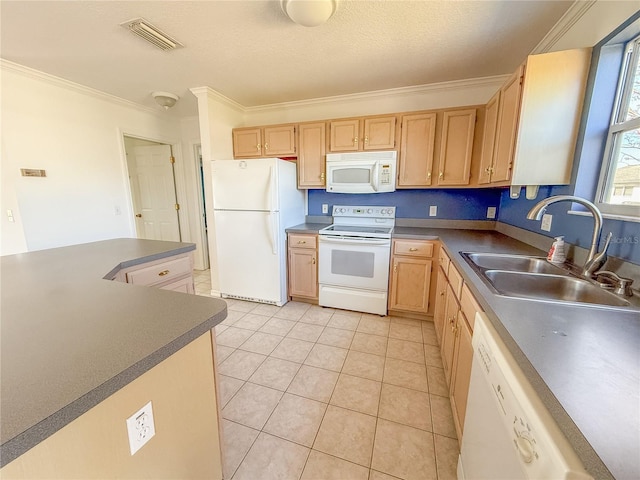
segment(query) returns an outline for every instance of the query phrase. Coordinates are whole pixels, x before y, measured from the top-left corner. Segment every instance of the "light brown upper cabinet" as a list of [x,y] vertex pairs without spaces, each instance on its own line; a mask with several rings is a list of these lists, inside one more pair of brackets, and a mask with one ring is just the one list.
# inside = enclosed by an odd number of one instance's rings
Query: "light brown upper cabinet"
[[233,142],[234,158],[248,158],[275,157],[296,155],[296,125],[290,124],[288,125],[279,125],[263,127],[253,127],[233,129]]
[[386,150],[395,148],[396,124],[396,115],[389,116],[363,117],[354,119],[334,120],[330,122],[330,131],[329,152],[342,152],[372,150]]
[[476,116],[476,109],[464,109],[460,110],[444,111],[443,120],[437,182],[438,186],[449,186],[468,185],[470,180]]
[[436,113],[418,113],[420,114],[405,115],[401,117],[401,134],[400,153],[398,167],[398,179],[397,186],[402,187],[423,187],[432,185],[432,171],[434,155],[436,123]]
[[485,116],[485,128],[483,136],[482,151],[479,173],[478,184],[487,184],[492,182],[492,173],[494,170],[494,161],[493,154],[496,135],[500,94],[500,90],[493,96],[486,105]]
[[[507,81],[500,90],[494,141],[484,135],[483,167],[492,169],[489,182],[493,184],[534,185],[556,185],[569,183],[590,61],[591,49],[577,49],[529,56],[526,61]],[[491,115],[488,109],[487,118]]]
[[359,146],[360,119],[351,119],[349,120],[338,120],[330,122],[330,146],[329,148],[331,152],[358,151],[360,149]]
[[325,182],[326,126],[325,122],[315,122],[313,123],[304,123],[298,125],[298,188],[325,188]]

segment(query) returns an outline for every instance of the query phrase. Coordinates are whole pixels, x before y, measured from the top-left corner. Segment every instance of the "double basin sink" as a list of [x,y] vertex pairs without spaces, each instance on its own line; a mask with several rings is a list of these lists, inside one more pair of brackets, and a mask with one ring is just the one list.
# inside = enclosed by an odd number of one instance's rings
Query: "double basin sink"
[[596,284],[584,279],[573,276],[569,270],[549,263],[545,258],[517,255],[461,252],[462,256],[480,276],[487,285],[498,294],[503,296],[557,302],[580,304],[587,304],[611,307],[628,307],[632,304],[621,296],[608,292]]

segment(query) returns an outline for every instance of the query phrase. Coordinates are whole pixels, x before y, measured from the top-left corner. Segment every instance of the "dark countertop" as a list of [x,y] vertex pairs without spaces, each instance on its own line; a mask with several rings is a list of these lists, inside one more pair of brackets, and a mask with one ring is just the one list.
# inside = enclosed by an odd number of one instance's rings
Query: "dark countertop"
[[331,224],[329,223],[306,223],[287,228],[286,231],[288,233],[296,233],[317,234],[320,229],[327,227]]
[[122,268],[194,250],[193,244],[132,239],[116,239],[1,257],[2,287],[0,337],[1,359],[1,466],[5,465],[48,437],[222,321],[226,316],[226,303],[222,300],[118,282],[109,280]]
[[514,358],[593,478],[640,479],[640,309],[609,310],[595,306],[582,306],[503,297],[493,293],[459,253],[463,251],[547,255],[542,251],[495,231],[402,227],[395,227],[393,238],[439,239]]

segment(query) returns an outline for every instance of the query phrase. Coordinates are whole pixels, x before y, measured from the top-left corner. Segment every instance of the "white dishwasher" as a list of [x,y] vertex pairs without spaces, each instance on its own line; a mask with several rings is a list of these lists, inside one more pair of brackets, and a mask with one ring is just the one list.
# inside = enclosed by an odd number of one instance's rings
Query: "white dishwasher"
[[574,480],[593,479],[586,471],[574,451],[529,383],[484,313],[477,313],[472,341],[474,352],[462,443],[458,466],[458,478],[469,480],[569,479]]

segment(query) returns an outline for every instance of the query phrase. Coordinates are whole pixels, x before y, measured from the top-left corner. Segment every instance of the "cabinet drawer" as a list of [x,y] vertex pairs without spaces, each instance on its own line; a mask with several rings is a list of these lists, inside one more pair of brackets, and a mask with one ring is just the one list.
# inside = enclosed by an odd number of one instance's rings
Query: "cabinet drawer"
[[483,310],[478,303],[466,284],[463,284],[460,300],[461,309],[467,321],[472,332],[473,330],[476,312],[482,312]]
[[448,277],[448,272],[450,263],[450,259],[449,257],[442,246],[439,250],[439,264],[446,276],[447,275]]
[[463,285],[463,281],[462,277],[455,266],[453,264],[449,264],[449,274],[448,278],[454,293],[457,298],[459,299],[461,295],[461,290]]
[[393,253],[397,255],[407,255],[432,258],[434,246],[433,243],[420,241],[400,240],[394,240],[394,246]]
[[191,262],[189,257],[183,257],[165,262],[159,263],[133,271],[127,272],[127,282],[139,285],[152,285],[166,282],[184,275],[191,275]]
[[317,237],[314,235],[290,234],[289,237],[289,248],[311,248],[315,249],[316,247]]

